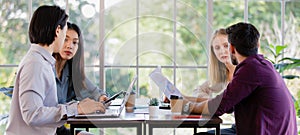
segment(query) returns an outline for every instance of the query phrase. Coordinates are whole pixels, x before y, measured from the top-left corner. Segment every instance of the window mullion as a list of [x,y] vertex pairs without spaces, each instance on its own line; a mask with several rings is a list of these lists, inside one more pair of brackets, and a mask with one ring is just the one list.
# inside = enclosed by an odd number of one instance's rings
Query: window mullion
[[99,70],[99,79],[100,89],[104,90],[104,91],[106,90],[105,83],[106,79],[105,81],[105,53],[104,49],[105,51],[105,46],[104,41],[105,35],[104,18],[104,13],[105,9],[104,0],[100,0],[100,1],[99,5],[100,3],[99,20],[99,33],[100,31],[99,36],[100,42],[99,51],[100,55],[99,53],[99,65],[100,63]]
[[[137,17],[136,22],[136,37],[137,35],[136,40],[136,74],[138,77],[139,78],[139,65],[140,67],[139,62],[139,0],[136,0],[136,19]],[[137,87],[136,93],[138,98],[140,96],[139,85],[139,80],[138,78],[136,84],[137,85],[136,89]]]
[[174,58],[173,62],[174,60],[173,65],[173,76],[174,76],[173,80],[175,87],[176,85],[176,65],[177,61],[176,56],[177,58],[176,54],[177,56],[176,51],[176,44],[177,36],[176,38],[177,34],[176,36],[177,26],[176,28],[177,21],[176,23],[177,19],[176,21],[177,17],[176,19],[177,14],[177,10],[176,5],[177,1],[175,0],[173,0],[174,5],[173,9],[174,7],[173,12],[173,38],[174,36],[173,41],[173,60]]
[[244,7],[244,22],[248,22],[248,0],[243,1],[245,2]]

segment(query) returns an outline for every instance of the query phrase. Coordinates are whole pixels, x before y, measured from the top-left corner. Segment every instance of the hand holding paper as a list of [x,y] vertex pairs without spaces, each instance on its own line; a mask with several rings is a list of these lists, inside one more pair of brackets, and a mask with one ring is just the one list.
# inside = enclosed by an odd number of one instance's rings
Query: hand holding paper
[[159,65],[155,70],[151,72],[149,76],[150,76],[150,77],[155,83],[159,88],[165,95],[168,99],[170,99],[170,95],[175,95],[179,97],[182,97],[182,95],[178,89],[163,75],[161,71],[161,67]]

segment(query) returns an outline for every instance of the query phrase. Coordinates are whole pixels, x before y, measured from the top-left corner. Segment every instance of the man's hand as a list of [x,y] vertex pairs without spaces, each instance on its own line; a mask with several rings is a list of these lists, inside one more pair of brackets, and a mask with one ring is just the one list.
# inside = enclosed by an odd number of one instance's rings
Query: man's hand
[[77,109],[78,109],[78,114],[88,114],[92,113],[99,112],[99,111],[103,113],[105,112],[105,107],[103,103],[102,102],[98,102],[93,100],[89,98],[87,98],[79,102]]

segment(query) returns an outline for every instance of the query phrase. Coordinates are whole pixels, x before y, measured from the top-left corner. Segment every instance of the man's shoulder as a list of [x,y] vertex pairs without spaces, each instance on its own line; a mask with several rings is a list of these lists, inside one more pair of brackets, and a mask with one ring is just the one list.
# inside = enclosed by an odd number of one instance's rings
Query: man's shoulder
[[272,67],[273,65],[261,55],[253,55],[255,56],[250,56],[237,66],[239,67],[237,68],[241,68],[245,69],[250,70],[253,72],[257,71],[255,70],[260,70],[261,68]]

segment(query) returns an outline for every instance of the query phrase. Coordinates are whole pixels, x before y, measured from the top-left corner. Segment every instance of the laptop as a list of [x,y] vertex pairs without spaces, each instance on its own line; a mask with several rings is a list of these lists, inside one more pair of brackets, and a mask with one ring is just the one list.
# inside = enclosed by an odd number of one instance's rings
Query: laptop
[[126,103],[129,97],[132,90],[137,79],[137,76],[135,76],[131,82],[126,92],[124,92],[124,95],[123,100],[120,106],[109,106],[109,108],[105,110],[107,111],[104,113],[99,113],[85,114],[81,114],[75,115],[75,118],[118,118],[120,115],[125,106]]
[[162,73],[161,71],[161,67],[159,65],[155,70],[151,72],[149,76],[159,88],[170,101],[170,97],[171,95],[175,95],[181,97],[182,97],[182,95],[180,91],[176,88],[174,84],[169,81]]

